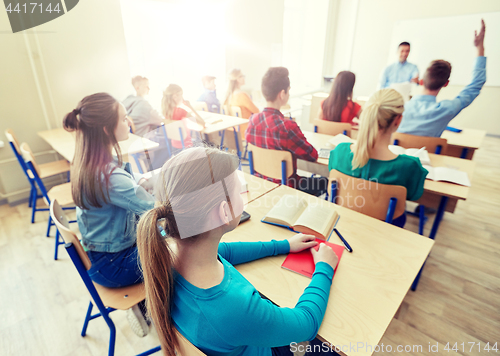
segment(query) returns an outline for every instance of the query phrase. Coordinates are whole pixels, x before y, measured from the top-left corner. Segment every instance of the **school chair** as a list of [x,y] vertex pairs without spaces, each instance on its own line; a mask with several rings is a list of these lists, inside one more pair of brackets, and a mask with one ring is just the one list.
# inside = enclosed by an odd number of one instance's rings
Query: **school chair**
[[229,112],[230,112],[229,110],[229,106],[224,104],[222,105],[220,105],[220,114],[226,115],[230,115]]
[[315,119],[313,120],[314,127],[314,132],[322,134],[330,135],[334,136],[338,134],[343,134],[351,138],[351,130],[352,126],[348,123],[334,122],[325,120]]
[[[75,232],[69,230],[69,222],[57,200],[53,200],[50,206],[50,214],[65,243],[66,249],[86,287],[91,297],[84,323],[81,335],[85,337],[89,321],[102,316],[110,330],[110,339],[108,351],[109,356],[114,355],[114,350],[116,334],[116,328],[109,314],[115,310],[126,310],[137,304],[145,299],[145,295],[144,284],[142,283],[120,288],[108,288],[100,285],[92,281],[87,272],[91,266],[91,262],[83,248]],[[200,351],[178,332],[179,349],[176,354],[184,356],[200,356],[204,354]],[[152,354],[162,349],[158,346],[136,356],[144,356]],[[91,315],[94,304],[97,308],[99,313]]]
[[[71,189],[71,183],[65,183],[52,187],[48,192],[39,174],[34,158],[33,154],[27,143],[22,143],[20,147],[21,153],[27,166],[27,174],[30,179],[33,180],[40,190],[43,198],[46,204],[49,205],[51,201],[57,199],[65,206],[65,210],[75,210]],[[60,240],[58,231],[56,231],[55,242],[54,260],[57,260],[58,256],[58,246],[63,243]],[[49,237],[51,228],[54,224],[50,215],[49,216],[46,236]],[[69,208],[68,205],[74,205]],[[77,222],[75,220],[70,222]]]
[[431,153],[440,154],[446,155],[447,145],[447,140],[439,137],[433,137],[419,136],[396,132],[392,136],[393,144],[398,145],[405,148],[419,148],[426,147],[426,150]]
[[128,120],[130,125],[129,129],[130,133],[134,134],[136,131],[136,129],[135,124],[132,118],[128,116],[127,115],[127,120]]
[[[16,157],[31,186],[29,201],[29,205],[32,209],[31,219],[31,223],[34,223],[35,219],[35,215],[37,211],[48,211],[48,208],[37,208],[37,199],[43,197],[42,195],[38,195],[38,191],[34,179],[32,179],[28,173],[28,167],[22,156],[19,142],[12,129],[6,129],[5,134]],[[68,179],[69,182],[69,178],[70,164],[65,160],[61,160],[38,165],[34,162],[34,166],[37,167],[41,179],[58,175],[58,174],[67,173]]]
[[274,179],[280,179],[282,185],[287,185],[288,179],[293,173],[293,161],[291,152],[282,150],[276,150],[261,148],[248,143],[248,153],[250,169],[250,172],[253,176],[257,172],[267,177]]
[[[393,220],[399,217],[405,213],[406,198],[407,194],[405,187],[378,183],[375,181],[366,180],[349,176],[334,169],[329,173],[329,187],[331,187],[330,201],[337,204],[361,213],[392,224]],[[423,235],[423,230],[425,221],[424,212],[424,206],[420,206],[419,223],[419,234]]]
[[197,101],[192,104],[193,108],[197,111],[203,111],[208,112],[208,106],[206,102],[201,101]]

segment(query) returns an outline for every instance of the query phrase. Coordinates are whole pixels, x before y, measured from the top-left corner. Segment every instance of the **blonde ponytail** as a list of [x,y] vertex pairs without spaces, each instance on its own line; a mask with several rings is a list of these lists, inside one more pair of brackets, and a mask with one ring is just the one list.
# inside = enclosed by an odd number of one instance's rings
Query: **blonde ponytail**
[[168,121],[172,120],[173,113],[177,105],[176,104],[173,98],[174,95],[182,91],[182,88],[178,85],[174,84],[170,84],[164,91],[161,103],[161,107],[162,113],[166,120]]
[[[171,232],[172,225],[175,225],[172,209],[169,204],[165,205],[161,205],[149,211],[142,216],[139,222],[137,230],[137,245],[145,283],[147,309],[153,321],[158,333],[162,350],[165,355],[175,355],[175,351],[178,346],[178,342],[174,325],[171,315],[171,307],[174,295],[173,256],[166,241],[166,235],[171,236],[176,234],[176,228]],[[160,224],[159,219],[164,219],[166,223]]]
[[379,130],[386,130],[392,123],[397,115],[403,114],[404,108],[404,101],[401,95],[395,89],[382,89],[373,94],[368,101],[360,116],[360,126],[357,141],[353,148],[354,154],[352,164],[352,169],[360,168],[366,165],[369,159],[370,150],[375,145]]

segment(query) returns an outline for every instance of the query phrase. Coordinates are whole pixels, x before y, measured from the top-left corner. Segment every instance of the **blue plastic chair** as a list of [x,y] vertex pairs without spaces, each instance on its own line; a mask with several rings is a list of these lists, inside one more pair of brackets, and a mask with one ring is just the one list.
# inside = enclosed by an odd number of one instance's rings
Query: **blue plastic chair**
[[[32,209],[31,218],[31,223],[35,223],[35,214],[39,211],[48,211],[48,208],[37,208],[37,200],[43,197],[43,195],[39,194],[37,188],[35,180],[28,174],[28,167],[22,156],[19,142],[11,129],[6,129],[5,134],[14,153],[18,161],[30,184],[31,189],[30,190],[29,205]],[[57,175],[63,173],[67,173],[68,180],[69,182],[69,174],[70,166],[68,162],[64,160],[50,162],[45,164],[37,165],[35,163],[41,179]]]
[[[91,320],[101,317],[104,319],[110,330],[110,335],[108,352],[108,356],[113,356],[115,350],[116,328],[109,314],[116,310],[127,310],[145,299],[144,285],[142,283],[121,288],[107,288],[93,282],[90,278],[87,271],[91,268],[91,262],[79,241],[75,233],[69,229],[69,222],[57,200],[53,200],[50,205],[50,214],[65,243],[65,247],[82,280],[91,296],[91,300],[86,315],[81,335],[83,338],[86,334],[88,325]],[[145,352],[140,354],[140,356],[146,356],[157,352],[161,350],[160,345]],[[94,305],[98,308],[98,313],[92,315],[92,310]]]
[[[59,200],[63,206],[74,205],[71,190],[71,183],[65,183],[52,187],[48,192],[39,174],[35,164],[33,155],[29,147],[25,142],[19,147],[27,167],[27,176],[35,182],[42,194],[41,195],[49,206],[51,201],[55,199]],[[62,244],[58,231],[56,230],[54,259],[57,260],[58,256],[58,246]],[[49,216],[46,236],[49,237],[51,228],[54,224],[50,215]],[[64,210],[72,210],[76,208],[73,206],[71,207],[65,207]],[[70,222],[77,222],[75,220]]]
[[287,185],[288,179],[293,173],[293,164],[291,152],[282,150],[276,150],[261,148],[248,143],[248,151],[250,172],[253,176],[257,172],[267,177],[274,179],[280,179],[282,185]]

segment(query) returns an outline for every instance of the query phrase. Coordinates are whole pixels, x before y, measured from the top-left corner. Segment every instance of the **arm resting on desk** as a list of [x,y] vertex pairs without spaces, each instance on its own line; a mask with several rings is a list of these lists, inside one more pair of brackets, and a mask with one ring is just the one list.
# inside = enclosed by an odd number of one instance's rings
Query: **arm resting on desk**
[[287,239],[279,241],[273,240],[268,242],[237,242],[227,243],[223,242],[219,244],[218,253],[231,264],[234,265],[240,264],[256,260],[265,257],[288,253],[290,250],[290,245]]

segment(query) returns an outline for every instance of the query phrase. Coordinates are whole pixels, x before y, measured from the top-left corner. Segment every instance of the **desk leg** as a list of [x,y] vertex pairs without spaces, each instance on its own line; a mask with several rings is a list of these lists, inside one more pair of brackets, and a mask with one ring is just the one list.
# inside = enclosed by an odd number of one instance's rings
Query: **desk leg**
[[241,152],[239,146],[238,137],[238,133],[236,129],[233,130],[234,134],[234,138],[235,140],[236,150],[237,154],[241,161],[242,156],[241,158]]
[[464,147],[462,151],[462,153],[460,157],[460,158],[465,159],[467,156],[468,152],[468,148],[466,148]]
[[[434,240],[439,226],[445,211],[448,200],[448,197],[444,196],[443,196],[439,205],[433,225],[431,231],[429,238],[433,239]],[[411,291],[415,291],[422,273],[423,269],[425,265],[425,261],[414,281],[411,287]]]
[[220,145],[220,149],[224,148],[223,147],[224,136],[225,134],[225,130],[222,130],[221,139]]

